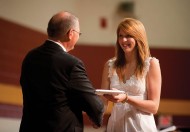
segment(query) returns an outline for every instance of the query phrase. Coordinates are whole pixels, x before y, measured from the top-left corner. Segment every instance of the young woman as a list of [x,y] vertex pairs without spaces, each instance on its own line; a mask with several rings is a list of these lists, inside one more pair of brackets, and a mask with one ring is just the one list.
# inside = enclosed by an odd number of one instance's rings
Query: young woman
[[146,32],[144,27],[142,23],[138,20],[130,18],[126,18],[118,25],[117,32],[116,53],[115,57],[107,61],[104,68],[102,79],[102,89],[112,89],[121,90],[125,91],[125,94],[112,95],[108,94],[104,94],[104,97],[109,101],[113,102],[114,104],[108,123],[107,128],[107,132],[156,132],[157,130],[153,114],[157,113],[160,101],[161,85],[161,72],[159,62],[155,57],[151,57],[147,40]]

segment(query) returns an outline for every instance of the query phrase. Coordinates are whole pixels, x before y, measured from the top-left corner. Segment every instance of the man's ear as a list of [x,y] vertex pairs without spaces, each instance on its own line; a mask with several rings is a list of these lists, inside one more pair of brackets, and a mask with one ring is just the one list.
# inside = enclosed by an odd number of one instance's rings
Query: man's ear
[[70,41],[72,39],[73,33],[72,29],[70,29],[67,33],[67,37]]
[[67,42],[71,40],[72,36],[72,30],[69,30],[67,33],[62,36],[59,37],[63,39],[61,41]]

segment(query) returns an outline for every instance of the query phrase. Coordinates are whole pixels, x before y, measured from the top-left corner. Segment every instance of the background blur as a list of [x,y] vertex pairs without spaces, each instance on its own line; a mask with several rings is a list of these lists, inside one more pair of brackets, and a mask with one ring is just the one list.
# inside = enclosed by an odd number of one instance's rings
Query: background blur
[[[24,57],[29,50],[37,46],[42,44],[47,37],[46,32],[47,24],[52,15],[62,10],[68,11],[79,17],[80,21],[82,35],[74,49],[71,53],[84,61],[88,75],[92,82],[95,88],[99,88],[100,86],[103,67],[104,63],[110,58],[114,56],[116,36],[116,28],[121,19],[125,17],[132,17],[140,20],[145,26],[147,33],[152,56],[154,56],[159,59],[162,71],[163,81],[160,106],[158,112],[155,117],[158,128],[164,128],[173,125],[180,127],[190,127],[190,81],[189,77],[190,73],[190,20],[189,9],[190,1],[188,0],[162,0],[156,1],[148,0],[144,1],[136,0],[67,0],[36,0],[32,1],[20,0],[0,0],[0,132],[18,132],[20,121],[22,114],[22,94],[19,82],[21,64]],[[104,127],[98,130],[90,129],[91,127],[84,112],[85,131],[104,131],[104,128],[111,109],[108,109],[104,119]]]

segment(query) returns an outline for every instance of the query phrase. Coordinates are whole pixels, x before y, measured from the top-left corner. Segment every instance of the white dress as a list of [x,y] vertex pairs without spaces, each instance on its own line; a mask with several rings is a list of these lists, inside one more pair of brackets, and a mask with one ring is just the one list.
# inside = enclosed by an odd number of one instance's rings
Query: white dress
[[[108,121],[107,130],[107,132],[157,132],[157,130],[153,114],[146,113],[137,109],[131,105],[127,103],[115,103],[112,109],[111,115]],[[113,70],[113,64],[115,60],[116,59],[110,59],[109,62],[109,72],[110,84],[110,88],[116,88],[120,90],[126,91],[128,94],[128,96],[132,96],[140,99],[145,100],[147,99],[147,95],[145,79],[146,75],[149,70],[150,62],[151,59],[156,59],[158,62],[158,59],[150,57],[145,60],[144,74],[142,78],[138,80],[133,74],[126,82],[127,83],[120,82],[117,74],[115,70]]]

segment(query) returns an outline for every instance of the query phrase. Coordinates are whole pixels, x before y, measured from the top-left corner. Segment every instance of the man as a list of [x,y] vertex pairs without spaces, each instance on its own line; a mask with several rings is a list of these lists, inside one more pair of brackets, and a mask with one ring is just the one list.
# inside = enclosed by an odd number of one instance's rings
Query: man
[[44,44],[30,51],[26,56],[24,60],[22,65],[22,69],[20,81],[22,87],[23,97],[23,114],[21,123],[20,128],[20,132],[82,132],[84,127],[83,120],[82,111],[86,112],[90,119],[96,127],[100,127],[102,123],[103,109],[103,104],[101,100],[94,92],[95,90],[92,86],[88,78],[82,61],[75,57],[67,53],[69,51],[73,49],[75,45],[79,38],[80,33],[79,22],[78,18],[68,12],[59,12],[52,17],[49,22],[47,30],[48,36],[48,40],[46,40]]

